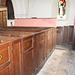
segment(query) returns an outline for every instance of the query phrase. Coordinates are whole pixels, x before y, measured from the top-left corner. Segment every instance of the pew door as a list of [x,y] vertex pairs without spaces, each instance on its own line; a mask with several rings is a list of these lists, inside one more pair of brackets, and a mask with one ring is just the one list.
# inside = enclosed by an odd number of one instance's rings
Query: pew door
[[6,44],[1,44],[0,47],[0,75],[13,75],[12,72],[13,71],[12,68],[12,62],[11,58],[12,60],[11,53],[11,45],[8,43],[4,43]]
[[30,37],[24,38],[23,41],[24,52],[23,61],[24,61],[23,64],[24,71],[24,75],[32,75],[33,73],[33,37],[31,35]]
[[14,70],[13,68],[14,74],[12,75],[22,75],[21,72],[22,68],[21,70],[21,40],[19,39],[12,42],[13,57],[13,66]]

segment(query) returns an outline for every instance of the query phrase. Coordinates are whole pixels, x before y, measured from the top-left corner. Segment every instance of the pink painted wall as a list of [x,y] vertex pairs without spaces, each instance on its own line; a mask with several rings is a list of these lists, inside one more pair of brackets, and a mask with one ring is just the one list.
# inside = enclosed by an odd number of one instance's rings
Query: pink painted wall
[[55,18],[39,18],[35,19],[15,19],[15,26],[19,26],[28,27],[56,27],[57,19]]

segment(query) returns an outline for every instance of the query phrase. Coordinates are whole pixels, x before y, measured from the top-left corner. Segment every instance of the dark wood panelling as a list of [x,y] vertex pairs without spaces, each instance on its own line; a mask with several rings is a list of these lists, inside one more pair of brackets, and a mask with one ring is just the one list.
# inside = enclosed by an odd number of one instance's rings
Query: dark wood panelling
[[57,41],[56,42],[58,45],[63,43],[63,27],[57,27]]
[[57,38],[56,30],[54,28],[53,35],[53,49],[55,47],[56,43],[56,36]]
[[68,32],[68,43],[72,43],[73,37],[73,32],[74,26],[69,26],[68,29],[69,27]]
[[53,37],[52,39],[53,35],[52,37],[53,33],[51,28],[49,31],[48,29],[48,45],[47,56],[53,48]]
[[3,11],[3,15],[2,13],[3,17],[3,24],[1,25],[7,26],[7,11]]
[[8,0],[0,0],[0,7],[6,7],[6,1]]
[[72,47],[75,51],[75,29],[74,27],[73,35],[72,46]]
[[70,43],[72,43],[73,33],[73,26],[65,26],[63,27],[57,27],[57,44]]
[[63,43],[68,43],[68,26],[64,26],[64,30],[63,37]]
[[5,26],[7,26],[7,10],[2,10],[4,11],[0,11],[0,25]]
[[46,31],[45,34],[45,47],[44,54],[44,58],[45,60],[47,56],[48,44],[48,31]]

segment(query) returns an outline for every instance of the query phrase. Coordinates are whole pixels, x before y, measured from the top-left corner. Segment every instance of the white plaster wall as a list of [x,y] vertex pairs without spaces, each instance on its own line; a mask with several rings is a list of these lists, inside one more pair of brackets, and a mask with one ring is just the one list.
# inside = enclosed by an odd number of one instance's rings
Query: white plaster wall
[[[48,18],[57,17],[58,11],[58,0],[29,0],[29,13],[28,17],[32,17],[43,18]],[[75,9],[75,0],[66,0],[66,19],[64,20],[57,20],[57,26],[63,26],[74,25],[74,21],[75,11],[74,7]]]
[[23,0],[23,2],[25,13],[26,14],[25,17],[27,18],[28,17],[29,7],[29,0]]
[[51,8],[51,17],[57,17],[58,9],[57,11],[58,7],[58,0],[52,0],[52,1],[51,5],[52,3]]
[[69,22],[68,20],[69,25],[73,25],[74,23],[75,11],[75,0],[70,0],[70,5],[69,18]]
[[51,13],[52,15],[52,8],[53,10],[52,4],[53,0],[29,0],[29,11],[28,16],[29,18],[33,17],[42,18],[51,18],[52,17]]
[[[52,18],[57,17],[58,9],[58,0],[12,0],[12,1],[14,8],[15,14],[15,18],[29,18],[33,17],[42,18]],[[74,10],[75,4],[75,0],[66,0],[67,4],[66,2],[66,19],[64,20],[58,20],[57,22],[57,26],[64,26],[73,25],[74,23],[75,9]]]
[[[56,12],[57,3],[56,5],[57,1],[55,0],[12,0],[13,5],[14,9],[15,13],[14,11],[15,14],[15,18],[29,18],[33,17],[44,18],[48,18],[57,17],[54,15],[58,14],[54,12]],[[53,12],[52,13],[52,11],[53,11]]]
[[12,0],[13,6],[14,8],[15,18],[26,18],[27,16],[28,9],[28,5],[29,1],[28,3],[29,0]]

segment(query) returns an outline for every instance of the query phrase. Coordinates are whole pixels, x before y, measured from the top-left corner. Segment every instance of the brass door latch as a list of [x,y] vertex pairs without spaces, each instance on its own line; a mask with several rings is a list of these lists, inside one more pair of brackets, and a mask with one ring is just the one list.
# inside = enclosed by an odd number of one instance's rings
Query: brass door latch
[[3,56],[1,54],[0,57],[0,62],[2,60]]

